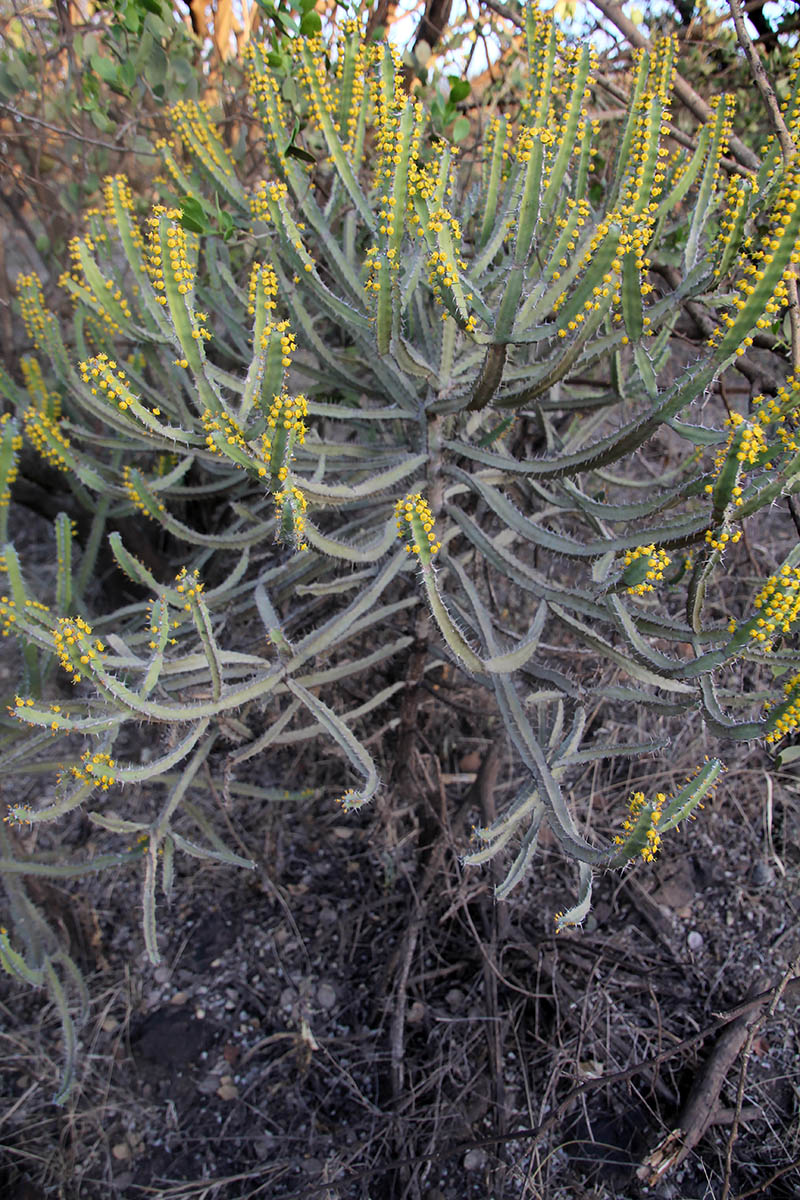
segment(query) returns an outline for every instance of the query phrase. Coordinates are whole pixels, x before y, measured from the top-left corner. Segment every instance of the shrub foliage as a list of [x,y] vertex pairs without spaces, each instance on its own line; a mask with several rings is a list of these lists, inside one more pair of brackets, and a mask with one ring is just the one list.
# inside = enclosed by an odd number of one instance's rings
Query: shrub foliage
[[[499,897],[507,897],[528,868],[545,824],[580,872],[577,901],[556,923],[574,925],[588,912],[593,873],[654,856],[665,833],[692,814],[723,769],[711,758],[674,794],[633,794],[609,845],[588,842],[575,823],[562,784],[583,763],[662,748],[658,738],[610,744],[584,731],[590,706],[696,720],[713,738],[781,740],[800,715],[800,549],[755,590],[750,611],[726,614],[717,588],[748,518],[796,488],[800,463],[795,423],[800,387],[794,380],[723,421],[707,398],[717,376],[744,353],[759,330],[780,329],[800,237],[799,167],[766,145],[760,173],[734,173],[724,161],[732,107],[723,96],[688,150],[670,139],[670,86],[677,47],[670,38],[636,57],[630,101],[614,153],[601,162],[598,130],[587,114],[593,99],[593,50],[570,45],[534,7],[527,11],[527,87],[516,110],[493,115],[462,162],[404,87],[399,61],[386,45],[367,45],[354,23],[334,48],[315,36],[246,48],[252,111],[263,133],[263,182],[247,188],[204,106],[183,100],[174,107],[159,202],[146,211],[123,177],[109,177],[61,282],[74,303],[71,324],[48,311],[35,276],[19,279],[20,307],[33,347],[0,382],[9,407],[1,422],[3,630],[18,643],[21,679],[2,729],[5,773],[42,780],[38,803],[12,805],[0,848],[13,925],[0,942],[3,965],[48,990],[62,1013],[68,1056],[60,1097],[72,1081],[75,1039],[69,988],[86,995],[76,967],[25,890],[35,876],[74,877],[127,864],[141,872],[144,944],[157,962],[156,896],[172,889],[176,855],[253,866],[232,850],[192,795],[212,765],[227,801],[291,803],[291,795],[245,782],[246,762],[308,739],[327,739],[342,751],[342,808],[357,811],[381,785],[366,739],[370,716],[400,702],[411,649],[431,622],[426,672],[450,659],[491,695],[518,760],[519,792],[492,827],[477,829],[468,865],[511,850]],[[26,442],[58,477],[69,501],[54,522],[58,563],[52,595],[40,595],[8,532],[8,506]],[[689,367],[672,365],[675,320],[689,299],[700,298],[717,326]],[[77,861],[59,850],[57,823],[80,808],[97,829],[97,854]],[[575,683],[551,645],[584,649],[615,670]],[[660,433],[669,436],[670,458],[657,487],[641,476],[638,451]],[[116,608],[94,582],[110,554],[130,591]],[[358,674],[375,681],[369,701],[347,711],[345,682]],[[164,789],[155,819],[142,819],[142,785]],[[656,266],[679,263],[677,288],[658,293]],[[136,761],[128,731],[139,727],[154,749]],[[131,547],[131,528],[156,551],[148,564]],[[790,128],[799,115],[796,83],[784,111]],[[47,823],[50,841],[29,842],[24,830]]]

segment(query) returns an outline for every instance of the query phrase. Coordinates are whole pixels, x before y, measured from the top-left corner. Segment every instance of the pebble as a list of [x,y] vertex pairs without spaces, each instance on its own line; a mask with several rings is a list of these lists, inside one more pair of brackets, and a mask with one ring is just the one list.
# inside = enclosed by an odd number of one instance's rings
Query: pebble
[[480,1170],[484,1167],[486,1160],[486,1155],[484,1151],[480,1149],[470,1149],[465,1155],[463,1163],[464,1169],[468,1171],[476,1171]]
[[239,1093],[237,1087],[232,1084],[222,1084],[217,1091],[216,1094],[222,1101],[230,1101],[237,1098]]
[[753,886],[762,887],[774,883],[775,879],[775,873],[772,867],[762,861],[756,861],[753,865],[750,872],[750,881]]
[[131,1158],[131,1149],[127,1142],[121,1142],[116,1144],[112,1148],[112,1154],[115,1160],[122,1162]]
[[337,1001],[337,995],[335,990],[329,983],[321,983],[317,990],[317,998],[320,1005],[323,1009],[329,1010],[333,1008]]
[[465,994],[460,988],[452,988],[447,993],[445,997],[445,1002],[452,1011],[456,1011],[461,1008],[465,999]]
[[691,951],[698,951],[703,947],[704,941],[702,934],[694,930],[688,934],[687,942]]
[[189,997],[187,991],[178,991],[173,994],[170,999],[170,1003],[173,1005],[178,1006],[185,1004]]
[[425,1018],[426,1008],[423,1002],[416,1000],[410,1005],[407,1016],[407,1022],[411,1025],[416,1025],[422,1023]]
[[212,1095],[216,1093],[220,1085],[219,1078],[214,1075],[210,1075],[199,1081],[196,1086],[199,1092],[204,1095]]
[[163,984],[168,982],[171,977],[171,969],[165,964],[160,964],[154,971],[154,978],[158,984]]

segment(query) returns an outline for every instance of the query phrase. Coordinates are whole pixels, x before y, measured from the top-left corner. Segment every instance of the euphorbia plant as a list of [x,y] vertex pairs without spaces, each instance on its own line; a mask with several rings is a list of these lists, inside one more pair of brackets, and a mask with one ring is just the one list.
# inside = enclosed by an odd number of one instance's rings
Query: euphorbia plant
[[[589,704],[697,720],[715,738],[781,738],[797,725],[797,550],[755,594],[753,616],[725,616],[714,589],[746,520],[797,484],[800,460],[794,432],[800,387],[793,380],[747,413],[701,425],[694,407],[722,371],[746,352],[756,331],[780,318],[799,249],[798,167],[766,148],[760,175],[722,175],[732,106],[723,97],[688,151],[671,141],[669,98],[676,48],[669,38],[636,57],[630,101],[612,160],[598,171],[598,130],[592,125],[593,50],[570,45],[534,7],[527,12],[528,82],[516,116],[492,114],[463,174],[452,146],[431,134],[424,106],[406,94],[393,50],[366,44],[353,23],[335,48],[312,36],[290,46],[302,103],[287,104],[269,46],[247,47],[252,108],[262,130],[263,181],[249,188],[201,105],[176,105],[161,198],[142,222],[126,180],[111,177],[63,282],[74,299],[74,322],[65,329],[46,308],[36,278],[19,280],[21,309],[35,349],[1,385],[9,402],[0,448],[6,503],[24,435],[62,473],[71,497],[56,525],[59,553],[55,595],[38,597],[11,542],[5,546],[4,630],[19,639],[24,675],[5,724],[5,771],[53,768],[53,788],[35,805],[14,804],[9,818],[20,825],[52,823],[81,806],[108,841],[107,853],[79,862],[44,856],[13,854],[5,833],[2,865],[18,926],[1,944],[5,965],[50,988],[70,1029],[69,1010],[56,967],[75,973],[23,892],[26,874],[76,875],[131,861],[142,869],[145,946],[156,962],[156,887],[172,888],[175,853],[243,865],[190,797],[211,761],[230,800],[243,792],[236,775],[248,760],[311,737],[333,740],[361,784],[342,779],[344,809],[357,810],[381,787],[377,765],[353,726],[402,696],[405,679],[373,686],[370,700],[348,710],[337,685],[394,661],[400,669],[416,638],[396,625],[415,611],[418,634],[433,620],[429,670],[448,657],[492,695],[517,759],[518,793],[464,860],[472,865],[513,850],[499,897],[507,897],[528,866],[545,823],[580,871],[578,902],[557,923],[574,924],[588,911],[593,872],[654,855],[665,833],[690,816],[719,778],[720,759],[707,760],[675,795],[635,793],[610,845],[589,842],[577,828],[561,785],[583,763],[661,749],[658,736],[609,745],[584,735]],[[719,322],[690,369],[671,373],[672,331],[683,302],[698,296]],[[544,635],[588,648],[626,680],[575,683],[544,648]],[[88,586],[104,544],[142,598],[109,613]],[[766,681],[744,722],[730,717],[726,672],[743,660]],[[663,428],[682,446],[657,487],[641,478],[638,451]],[[677,228],[687,227],[679,285],[659,296],[652,267]],[[162,546],[160,574],[135,558],[118,526],[138,514]],[[128,761],[116,748],[121,730],[144,721],[166,735],[149,761]],[[165,797],[152,820],[142,818],[136,784],[164,784]],[[492,608],[496,585],[525,599],[507,620]],[[236,632],[257,623],[267,637],[255,653]],[[76,567],[74,516],[87,530]],[[240,745],[222,752],[233,728]]]

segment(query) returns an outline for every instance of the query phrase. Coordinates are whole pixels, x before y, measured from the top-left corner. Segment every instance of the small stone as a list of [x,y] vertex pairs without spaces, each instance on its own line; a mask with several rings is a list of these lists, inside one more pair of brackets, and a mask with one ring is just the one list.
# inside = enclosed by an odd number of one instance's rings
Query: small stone
[[281,991],[279,1003],[281,1008],[285,1011],[291,1011],[295,1002],[296,994],[296,990],[290,987],[286,987]]
[[420,1024],[424,1021],[426,1010],[425,1004],[417,999],[410,1005],[407,1016],[407,1023],[411,1025],[416,1025]]
[[196,1019],[201,1020],[205,1019],[206,1011],[203,1007],[199,1007],[195,1009],[195,1015]]
[[460,988],[452,988],[447,993],[445,997],[445,1001],[449,1008],[454,1012],[461,1008],[465,999],[465,994]]
[[687,942],[690,950],[697,952],[703,947],[704,941],[702,934],[695,930],[693,930],[688,935]]
[[336,1005],[337,999],[337,995],[335,990],[329,983],[321,983],[317,990],[317,997],[319,1004],[323,1009],[330,1010]]
[[112,1148],[112,1154],[115,1159],[120,1162],[129,1160],[131,1156],[131,1150],[129,1144],[126,1142],[122,1142],[115,1144]]
[[756,887],[762,887],[774,883],[775,878],[775,874],[772,867],[762,861],[756,861],[750,871],[750,883]]
[[199,1081],[196,1086],[198,1091],[204,1095],[212,1095],[216,1093],[220,1085],[219,1078],[214,1075],[209,1075],[204,1079]]
[[114,1032],[119,1026],[119,1021],[114,1016],[108,1015],[103,1021],[101,1025],[102,1031],[109,1034]]
[[476,1171],[480,1170],[484,1167],[486,1160],[486,1155],[484,1151],[479,1149],[470,1149],[465,1155],[463,1163],[464,1169],[468,1171]]
[[189,997],[187,992],[183,991],[179,991],[174,993],[170,999],[170,1004],[177,1006],[180,1006],[186,1003]]
[[232,1084],[222,1084],[215,1094],[223,1101],[230,1101],[236,1099],[238,1096],[238,1088]]
[[171,972],[169,967],[165,964],[161,964],[154,970],[154,978],[160,985],[168,982],[171,977]]

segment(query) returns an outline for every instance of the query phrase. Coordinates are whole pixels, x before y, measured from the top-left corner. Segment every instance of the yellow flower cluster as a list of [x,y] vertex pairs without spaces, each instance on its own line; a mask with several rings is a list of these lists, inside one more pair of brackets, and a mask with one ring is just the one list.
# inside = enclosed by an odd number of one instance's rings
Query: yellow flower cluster
[[[155,602],[153,600],[149,600],[146,607],[147,611],[146,616],[146,631],[155,637],[159,632],[159,625],[153,613],[153,606]],[[151,639],[148,643],[148,648],[154,650],[158,649],[158,643]],[[176,619],[172,621],[172,629],[179,629],[181,622]],[[177,645],[177,639],[173,637],[169,639],[169,645]]]
[[311,106],[311,110],[318,125],[322,123],[323,113],[331,118],[335,132],[339,133],[340,129],[337,117],[337,98],[332,78],[329,72],[324,48],[321,37],[317,36],[304,39],[310,63],[304,57],[297,63],[300,78]]
[[17,615],[15,611],[16,603],[13,598],[4,594],[0,596],[0,622],[2,626],[2,637],[8,637],[17,619]]
[[115,761],[107,753],[86,751],[81,757],[80,765],[73,765],[70,769],[71,777],[80,782],[87,782],[106,791],[115,783],[116,779],[114,773]]
[[[720,220],[720,233],[718,251],[722,256],[737,228],[742,216],[742,211],[748,198],[748,188],[752,186],[749,180],[747,184],[740,175],[734,174],[730,179],[726,189],[725,198],[725,207]],[[720,276],[720,270],[718,266],[713,272],[715,276]],[[760,321],[759,328],[769,323]]]
[[304,515],[307,509],[307,501],[303,492],[295,484],[276,493],[274,497],[276,509],[276,515],[284,528],[289,524],[298,550],[304,551],[308,549],[307,543],[303,540],[303,536],[306,524]]
[[757,459],[767,448],[763,430],[758,420],[754,419],[749,426],[742,431],[740,446],[736,456],[738,461],[744,464],[754,465]]
[[[6,816],[3,819],[4,823],[23,826],[32,824],[33,812],[29,805],[23,804],[15,804],[8,807]],[[0,927],[0,935],[6,937],[7,931],[4,927]]]
[[[661,819],[664,806],[667,802],[667,794],[659,792],[656,796],[650,816],[650,825],[645,834],[646,841],[640,852],[642,859],[646,862],[653,862],[662,840],[658,831],[658,825]],[[640,816],[647,802],[644,793],[636,790],[631,796],[629,803],[629,815],[625,819],[622,826],[623,834],[615,836],[614,843],[622,846],[634,831]]]
[[784,564],[777,574],[772,575],[755,598],[753,603],[759,614],[755,626],[750,632],[751,638],[759,643],[760,648],[768,651],[772,649],[776,638],[783,634],[789,634],[800,617],[800,567],[794,567]]
[[[11,437],[11,446],[13,458],[5,477],[5,485],[0,494],[0,508],[7,508],[11,498],[11,488],[18,474],[18,464],[17,455],[23,444],[23,438],[18,432]],[[0,416],[0,435],[2,435],[3,427],[12,420],[12,413],[5,413]]]
[[[380,292],[380,283],[378,277],[383,265],[383,260],[380,250],[376,247],[371,247],[366,251],[365,262],[365,269],[366,277],[364,285],[365,291]],[[392,269],[396,270],[399,266],[395,250],[383,251]]]
[[[779,248],[784,234],[800,199],[800,164],[795,159],[787,169],[770,216],[769,224],[761,239],[760,245],[752,249],[750,260],[744,267],[743,276],[735,285],[740,294],[732,302],[733,314],[722,314],[720,327],[709,337],[708,345],[715,346],[722,340],[726,329],[730,329],[735,323],[736,314],[744,309],[764,277],[764,268],[773,262],[774,254]],[[791,251],[789,262],[762,313],[754,323],[758,329],[768,327],[787,301],[786,281],[800,262],[800,245],[796,244]],[[747,336],[736,350],[737,355],[744,354],[747,348],[752,345],[752,336]]]
[[706,531],[704,540],[711,549],[715,551],[724,552],[728,545],[736,545],[741,539],[743,534],[741,529],[737,530],[732,533],[728,530],[724,529],[710,529]]
[[[122,327],[109,311],[102,296],[98,294],[95,286],[90,283],[86,276],[82,260],[82,249],[92,255],[96,249],[94,240],[88,235],[82,239],[74,236],[70,241],[68,247],[72,263],[71,270],[64,271],[58,280],[59,286],[66,287],[69,282],[73,285],[70,290],[75,304],[81,299],[91,308],[106,332],[115,335],[123,332]],[[132,315],[128,300],[122,291],[113,280],[100,275],[103,288],[111,299],[118,305],[125,319],[130,320]]]
[[[79,370],[82,381],[88,385],[92,395],[102,395],[121,411],[126,411],[133,401],[138,400],[131,392],[129,382],[125,373],[114,360],[108,358],[105,353],[101,353],[79,364]],[[153,415],[160,416],[160,409],[152,409]]]
[[255,189],[250,198],[250,209],[254,218],[268,222],[272,220],[270,201],[286,200],[288,193],[288,189],[285,183],[278,181],[269,181],[261,180],[256,184]]
[[91,664],[98,665],[102,662],[102,656],[105,650],[104,644],[98,639],[92,639],[92,628],[82,617],[70,618],[59,618],[53,632],[55,649],[62,667],[67,674],[71,676],[74,682],[80,681],[82,677],[81,670]]
[[20,305],[20,312],[28,335],[36,348],[42,351],[48,350],[48,338],[51,333],[55,333],[56,321],[54,315],[45,309],[45,303],[40,280],[35,273],[19,275],[16,283]]
[[[776,429],[784,450],[795,455],[800,449],[798,438],[798,406],[800,406],[800,386],[794,376],[790,376],[783,385],[779,387],[775,397],[755,396],[752,403],[757,412],[757,419],[766,428],[772,425]],[[769,464],[764,465],[769,470]]]
[[780,705],[781,711],[775,721],[775,726],[766,736],[767,743],[774,744],[786,735],[800,727],[800,673],[796,673],[784,686],[784,693],[786,700]]
[[[570,260],[568,256],[572,254],[576,247],[580,228],[584,226],[590,215],[590,207],[587,201],[583,200],[576,201],[571,198],[567,198],[565,208],[568,215],[564,217],[557,217],[555,222],[556,228],[561,231],[557,247],[558,259],[554,252],[553,259],[559,268],[564,269],[569,266]],[[554,281],[558,281],[561,276],[561,270],[551,270],[549,277]]]
[[[713,473],[715,478],[719,476],[733,446],[737,442],[736,460],[742,465],[742,470],[746,472],[748,467],[755,465],[768,449],[764,426],[771,420],[770,407],[764,412],[758,412],[751,418],[747,420],[738,413],[732,413],[725,423],[731,430],[726,442],[717,451],[714,462]],[[727,541],[738,541],[741,536],[741,531],[732,537],[726,537],[720,545],[715,545],[716,535],[711,532],[706,534],[706,541],[716,549],[722,549]],[[731,496],[734,506],[739,507],[743,504],[743,487],[738,483],[731,489]],[[706,484],[705,491],[709,496],[714,492],[714,484]],[[757,406],[764,397],[757,397],[754,402]],[[765,468],[771,469],[772,463],[764,463]]]
[[[17,623],[17,604],[13,598],[4,594],[0,596],[0,631],[3,637],[7,637],[12,631],[13,626]],[[27,614],[46,614],[50,611],[48,606],[34,600],[27,599],[24,606]]]
[[234,173],[233,166],[228,158],[224,147],[213,133],[208,116],[208,106],[204,101],[182,100],[173,105],[169,115],[182,140],[211,176],[220,174],[231,177]]
[[[134,213],[134,201],[133,192],[126,177],[122,174],[114,176],[108,175],[103,178],[103,191],[104,213],[105,220],[113,225],[117,224],[115,215],[117,206],[124,211]],[[141,237],[137,227],[133,225],[134,240],[141,245]]]
[[636,547],[625,554],[623,561],[624,568],[628,568],[634,563],[643,558],[647,558],[645,579],[640,582],[627,588],[629,594],[640,596],[654,590],[654,584],[663,581],[664,571],[671,563],[671,557],[662,549],[656,549],[655,543],[645,546]]
[[[23,355],[20,360],[20,365],[25,385],[34,406],[52,420],[59,421],[61,414],[61,399],[58,393],[47,388],[38,359],[32,356]],[[0,421],[5,420],[6,414]]]
[[255,316],[257,297],[263,295],[264,306],[269,312],[276,307],[276,299],[278,292],[278,284],[277,277],[273,268],[269,263],[254,262],[250,273],[248,291],[248,315]]
[[441,548],[441,543],[437,539],[434,529],[434,519],[428,503],[420,493],[409,494],[395,504],[398,537],[405,543],[406,552],[419,554],[425,562]]
[[62,433],[59,422],[51,419],[42,412],[30,406],[23,414],[23,425],[26,436],[42,457],[52,466],[62,471],[69,471],[69,466],[66,455],[70,448],[69,439]]
[[261,341],[261,349],[267,349],[275,333],[280,336],[281,364],[286,371],[291,365],[293,355],[296,351],[296,339],[287,320],[268,324],[264,331]]
[[[558,329],[558,336],[566,337],[568,332],[573,332],[579,328],[592,312],[599,310],[601,301],[606,300],[613,289],[613,298],[615,303],[619,302],[618,288],[622,269],[622,262],[618,252],[600,281],[594,288],[592,296],[585,301],[583,311],[579,312],[568,322],[566,328]],[[582,269],[587,269],[603,243],[611,234],[610,218],[598,224],[581,262]],[[565,289],[556,299],[553,305],[554,314],[558,312],[568,300],[568,293]],[[616,313],[614,319],[621,319],[621,313]],[[577,238],[571,240],[573,247]],[[563,257],[561,263],[566,261]]]
[[184,611],[191,612],[192,603],[204,591],[204,585],[200,579],[197,568],[190,574],[184,566],[175,578],[177,592],[185,598]]
[[278,147],[280,130],[285,142],[286,115],[278,81],[274,73],[261,67],[258,60],[265,62],[272,49],[266,42],[261,42],[256,46],[251,39],[244,48],[244,60],[248,89],[255,111],[263,117],[263,128],[268,140],[274,145]]
[[[192,264],[196,249],[196,239],[180,225],[180,209],[156,205],[147,221],[149,229],[149,244],[145,259],[145,265],[159,304],[167,305],[165,275],[166,270],[178,286],[179,293],[186,296],[194,286],[194,270]],[[169,263],[165,263],[162,250],[161,229],[162,218],[170,222],[165,236]]]
[[282,429],[291,434],[300,445],[304,444],[307,428],[304,420],[307,415],[307,399],[302,394],[292,398],[284,394],[279,396],[274,396],[267,418],[267,425],[270,430]]
[[[405,94],[402,81],[402,68],[397,50],[386,42],[376,49],[374,55],[380,80],[375,95],[375,137],[377,156],[374,183],[375,188],[381,188],[394,177],[396,167],[400,161],[400,151],[399,138],[401,117],[407,105],[412,103]],[[412,158],[416,158],[421,130],[418,118],[413,139]],[[385,59],[391,59],[391,65],[385,73],[382,69]],[[419,116],[419,107],[414,106]]]
[[[373,54],[372,48],[366,45],[361,37],[355,56],[352,73],[351,92],[351,100],[345,116],[345,130],[340,132],[345,153],[352,154],[355,149],[358,135],[359,113],[364,95],[367,70]],[[349,39],[358,36],[361,31],[359,22],[353,18],[345,19],[343,27],[343,39]],[[340,94],[344,74],[345,54],[339,54],[336,64],[336,79]]]
[[246,452],[248,448],[241,428],[233,417],[225,411],[215,413],[210,410],[205,410],[201,416],[202,423],[207,435],[205,440],[207,446],[212,453],[222,454],[214,437],[214,433],[220,433],[229,446],[236,446]]
[[[140,495],[133,477],[131,467],[126,465],[123,469],[122,478],[122,483],[130,501],[136,509],[152,519],[155,519],[148,506]],[[158,512],[166,512],[164,504],[156,498],[155,503]]]
[[307,415],[307,399],[302,394],[292,398],[284,393],[274,396],[268,413],[267,428],[261,439],[261,457],[271,468],[274,475],[277,469],[277,478],[281,483],[286,479],[293,449],[295,443],[304,444],[307,430],[305,419]]

